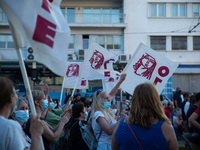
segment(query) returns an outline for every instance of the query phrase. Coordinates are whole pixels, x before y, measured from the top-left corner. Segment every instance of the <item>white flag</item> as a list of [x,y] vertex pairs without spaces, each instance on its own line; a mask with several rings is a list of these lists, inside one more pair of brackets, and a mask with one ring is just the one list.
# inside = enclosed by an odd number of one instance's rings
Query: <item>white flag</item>
[[88,89],[88,80],[87,80],[83,78],[79,78],[81,67],[82,69],[83,62],[68,62],[68,67],[66,73],[66,77],[64,85],[65,88],[74,88],[75,84],[78,78],[78,82],[76,88],[77,89]]
[[120,78],[121,73],[117,72],[118,71],[114,71],[112,72],[111,73],[111,77],[107,77],[103,79],[102,80],[103,90],[108,92],[109,94],[110,92],[117,83],[119,78]]
[[127,76],[124,82],[120,86],[122,89],[132,95],[135,88],[138,84],[143,83],[148,81],[156,84],[156,85],[158,89],[159,93],[161,93],[167,81],[171,76],[178,66],[179,65],[169,60],[154,50],[148,47],[141,43],[125,68],[123,72],[127,74]]
[[83,68],[81,75],[81,77],[83,77],[89,80],[102,79],[105,77],[110,77],[111,72],[114,71],[112,64],[111,66],[108,64],[111,64],[117,60],[118,58],[118,57],[104,48],[99,45],[95,43],[92,43],[90,46],[85,59],[84,61]]
[[17,32],[19,36],[21,47],[19,48],[26,47],[32,47],[33,51],[34,59],[39,62],[47,66],[51,70],[55,73],[64,77],[67,66],[67,53],[70,35],[70,30],[64,17],[60,9],[60,0],[4,0],[0,0],[0,6],[6,14],[10,22],[13,26]]

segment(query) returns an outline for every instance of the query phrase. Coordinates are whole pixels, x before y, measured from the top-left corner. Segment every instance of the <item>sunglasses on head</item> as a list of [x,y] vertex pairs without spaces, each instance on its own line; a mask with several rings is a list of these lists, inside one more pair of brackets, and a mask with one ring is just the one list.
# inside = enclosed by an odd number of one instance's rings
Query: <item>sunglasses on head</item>
[[97,92],[97,97],[103,90],[104,89],[99,89],[95,92]]

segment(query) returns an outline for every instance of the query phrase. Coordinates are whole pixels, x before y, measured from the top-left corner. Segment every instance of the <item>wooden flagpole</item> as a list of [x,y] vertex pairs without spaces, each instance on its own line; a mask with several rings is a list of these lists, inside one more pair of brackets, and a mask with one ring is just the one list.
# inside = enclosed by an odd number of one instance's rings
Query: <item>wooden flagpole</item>
[[[35,118],[37,114],[36,113],[35,105],[34,104],[31,90],[30,85],[28,79],[27,71],[26,70],[22,55],[21,50],[22,46],[21,44],[20,37],[19,37],[17,32],[13,26],[9,20],[9,23],[10,27],[13,37],[13,38],[15,42],[17,54],[19,59],[19,63],[21,71],[25,86],[26,92],[27,98],[28,96],[29,103],[31,110],[32,115],[33,113],[34,118]],[[42,138],[40,135],[41,146],[41,150],[44,150],[44,147]]]

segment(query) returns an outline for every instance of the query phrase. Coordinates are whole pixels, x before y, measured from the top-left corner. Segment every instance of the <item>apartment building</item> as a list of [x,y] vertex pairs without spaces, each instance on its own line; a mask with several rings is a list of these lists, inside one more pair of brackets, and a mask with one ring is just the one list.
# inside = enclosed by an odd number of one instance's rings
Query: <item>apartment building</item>
[[[71,30],[71,36],[68,53],[68,61],[83,61],[86,53],[91,42],[95,42],[119,56],[119,62],[113,65],[116,70],[123,69],[130,57],[134,52],[139,44],[141,42],[175,62],[179,64],[179,67],[170,79],[164,90],[165,94],[172,94],[172,89],[176,89],[177,86],[181,86],[183,91],[188,92],[199,92],[200,86],[200,20],[200,0],[63,0],[61,4],[61,10],[69,25]],[[17,63],[17,58],[14,45],[5,14],[1,10],[0,17],[0,54],[1,74],[12,74],[16,69],[20,77],[19,67]],[[52,85],[61,84],[61,80],[47,68],[41,64],[37,64],[37,68],[40,72],[42,77],[46,78]],[[28,69],[31,73],[32,61],[31,52],[27,51],[28,48],[24,48],[23,51],[24,58]]]

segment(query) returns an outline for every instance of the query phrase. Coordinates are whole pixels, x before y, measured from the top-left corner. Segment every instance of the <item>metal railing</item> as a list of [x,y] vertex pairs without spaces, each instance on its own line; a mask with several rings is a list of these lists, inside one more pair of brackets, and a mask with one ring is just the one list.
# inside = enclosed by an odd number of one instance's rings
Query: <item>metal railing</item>
[[124,23],[125,14],[121,13],[112,14],[100,13],[66,13],[64,14],[63,14],[66,19],[68,23],[79,23],[94,24],[98,23],[103,24],[113,23],[115,24]]
[[[67,13],[63,14],[68,23],[80,23],[93,24],[98,23],[102,24],[115,23],[113,24],[125,23],[125,14],[121,13],[112,14],[100,13]],[[4,12],[0,11],[0,23],[8,23],[8,20],[6,14]]]

